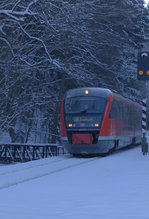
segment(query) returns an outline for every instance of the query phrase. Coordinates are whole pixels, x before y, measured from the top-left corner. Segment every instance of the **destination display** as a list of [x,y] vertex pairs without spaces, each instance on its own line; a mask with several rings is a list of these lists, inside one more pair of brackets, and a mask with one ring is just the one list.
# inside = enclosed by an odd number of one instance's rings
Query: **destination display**
[[92,117],[84,117],[80,116],[82,117],[78,116],[76,117],[72,117],[73,121],[76,122],[93,122],[94,120],[94,118]]
[[100,115],[97,116],[96,114],[96,116],[92,115],[91,116],[87,115],[85,116],[66,116],[66,119],[67,127],[71,128],[84,127],[88,128],[92,127],[97,128],[101,125],[102,116]]

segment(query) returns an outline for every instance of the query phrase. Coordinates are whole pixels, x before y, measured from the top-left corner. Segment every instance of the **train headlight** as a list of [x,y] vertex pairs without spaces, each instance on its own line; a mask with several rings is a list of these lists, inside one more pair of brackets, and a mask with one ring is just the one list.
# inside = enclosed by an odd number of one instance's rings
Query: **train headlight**
[[88,90],[85,90],[85,94],[88,94]]
[[99,124],[95,123],[97,124],[94,124],[95,127],[99,127]]
[[68,127],[72,127],[72,124],[68,124]]

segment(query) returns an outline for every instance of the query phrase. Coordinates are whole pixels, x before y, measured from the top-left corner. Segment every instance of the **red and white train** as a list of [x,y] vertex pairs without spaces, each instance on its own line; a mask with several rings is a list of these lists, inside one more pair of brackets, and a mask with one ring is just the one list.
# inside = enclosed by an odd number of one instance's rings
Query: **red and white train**
[[137,144],[141,142],[141,119],[142,107],[138,104],[115,93],[108,89],[100,88],[77,88],[68,91],[64,97],[61,107],[61,135],[62,143],[68,152],[74,155],[85,155],[106,154],[111,152],[114,150],[133,144]]

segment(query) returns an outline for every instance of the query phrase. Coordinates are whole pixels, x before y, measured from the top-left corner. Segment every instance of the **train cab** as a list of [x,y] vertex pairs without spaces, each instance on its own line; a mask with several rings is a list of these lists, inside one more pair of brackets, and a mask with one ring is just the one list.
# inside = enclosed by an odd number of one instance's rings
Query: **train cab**
[[[92,154],[90,155],[107,153],[118,146],[123,144],[121,141],[124,136],[124,119],[125,117],[123,108],[125,108],[125,104],[132,105],[132,102],[128,101],[124,98],[118,95],[114,94],[111,90],[102,88],[77,88],[68,91],[64,97],[61,107],[61,135],[62,143],[68,152],[75,155],[80,154]],[[123,114],[123,116],[119,119],[112,118],[113,110],[114,112],[113,105],[116,99],[123,106],[119,109],[115,109],[118,114]],[[131,134],[129,137],[132,138]],[[126,140],[131,141],[132,140]]]

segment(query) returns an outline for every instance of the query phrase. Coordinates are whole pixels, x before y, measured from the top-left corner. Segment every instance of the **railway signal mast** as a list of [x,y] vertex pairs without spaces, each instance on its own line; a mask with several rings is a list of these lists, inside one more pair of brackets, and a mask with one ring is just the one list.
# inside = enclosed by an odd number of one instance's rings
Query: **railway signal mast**
[[[138,80],[142,80],[146,81],[145,85],[147,86],[147,80],[149,80],[149,52],[139,52],[138,55],[138,63],[137,78]],[[142,101],[142,151],[143,155],[147,154],[148,150],[148,145],[146,135],[146,107],[147,97],[144,97]]]

